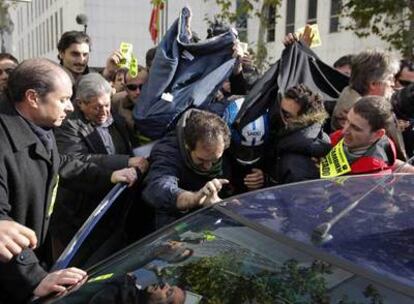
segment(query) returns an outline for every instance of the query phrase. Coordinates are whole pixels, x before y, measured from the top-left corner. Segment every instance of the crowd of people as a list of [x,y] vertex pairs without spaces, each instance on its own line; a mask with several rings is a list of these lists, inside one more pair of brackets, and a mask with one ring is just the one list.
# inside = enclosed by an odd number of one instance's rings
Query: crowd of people
[[[123,56],[117,49],[110,55],[102,71],[92,71],[88,66],[91,38],[84,32],[70,31],[63,34],[57,45],[59,63],[44,59],[27,59],[20,63],[12,54],[0,53],[0,302],[22,303],[34,297],[65,293],[69,288],[83,283],[87,277],[86,271],[73,267],[52,272],[48,271],[86,219],[114,184],[121,182],[129,184],[129,190],[122,198],[122,207],[105,218],[105,224],[89,251],[89,265],[143,236],[199,208],[217,203],[225,197],[270,186],[306,180],[362,173],[383,174],[394,172],[414,173],[414,168],[405,161],[414,154],[413,130],[414,114],[414,64],[407,59],[399,61],[386,51],[372,50],[339,58],[332,67],[349,77],[349,84],[342,92],[332,109],[328,109],[320,94],[300,82],[271,99],[277,110],[265,113],[238,132],[232,125],[248,93],[260,76],[253,63],[253,57],[235,40],[233,49],[236,60],[232,73],[217,92],[213,103],[202,108],[190,108],[183,112],[169,132],[155,143],[149,157],[135,156],[132,150],[151,141],[141,134],[134,118],[134,108],[140,101],[141,90],[154,72],[157,48],[148,50],[145,67],[139,65],[137,75],[132,75],[126,67],[118,68]],[[283,42],[289,47],[297,39],[291,35]]]

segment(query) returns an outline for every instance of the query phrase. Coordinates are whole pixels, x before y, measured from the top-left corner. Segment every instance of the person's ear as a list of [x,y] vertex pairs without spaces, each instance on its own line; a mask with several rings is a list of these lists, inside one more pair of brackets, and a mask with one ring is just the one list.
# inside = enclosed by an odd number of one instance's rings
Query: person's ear
[[63,57],[64,53],[65,52],[61,51],[57,54],[59,55],[57,56],[59,60],[63,60]]
[[383,128],[380,129],[374,132],[375,141],[379,139],[385,135],[386,134],[386,130]]
[[38,94],[35,90],[31,89],[28,89],[25,93],[25,99],[31,107],[36,108],[38,107]]

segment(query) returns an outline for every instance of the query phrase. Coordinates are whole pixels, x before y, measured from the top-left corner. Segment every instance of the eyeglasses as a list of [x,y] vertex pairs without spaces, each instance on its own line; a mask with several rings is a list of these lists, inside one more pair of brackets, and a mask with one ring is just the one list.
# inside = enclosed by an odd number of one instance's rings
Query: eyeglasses
[[138,89],[141,90],[143,85],[144,84],[126,84],[126,88],[131,91],[134,91]]

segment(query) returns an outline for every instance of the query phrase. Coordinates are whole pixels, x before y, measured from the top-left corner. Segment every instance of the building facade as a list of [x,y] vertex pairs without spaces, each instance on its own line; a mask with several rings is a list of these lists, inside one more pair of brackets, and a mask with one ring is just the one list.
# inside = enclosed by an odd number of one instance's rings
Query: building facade
[[[11,39],[10,51],[21,60],[33,57],[45,57],[57,61],[57,43],[63,32],[70,30],[83,30],[85,27],[76,23],[76,15],[83,14],[87,16],[87,33],[92,37],[92,51],[90,57],[90,66],[104,66],[107,58],[114,50],[119,48],[120,42],[131,42],[134,47],[134,53],[137,57],[140,64],[144,64],[145,52],[154,45],[148,30],[152,6],[149,0],[33,0],[29,3],[20,3],[10,10],[15,26]],[[281,6],[276,10],[267,10],[268,17],[271,21],[265,35],[268,50],[269,62],[274,62],[279,56],[284,47],[281,42],[287,32],[294,31],[308,23],[318,23],[322,44],[314,51],[326,62],[330,64],[342,55],[358,52],[366,48],[385,48],[389,46],[374,36],[363,39],[358,38],[351,32],[342,30],[341,25],[347,21],[339,16],[339,0],[284,0]],[[169,0],[162,13],[160,22],[161,34],[171,25],[178,16],[180,8],[186,4],[190,6],[193,14],[192,27],[201,38],[205,38],[207,27],[207,19],[211,20],[218,10],[215,0]],[[254,50],[256,45],[260,28],[258,17],[244,19],[237,24],[241,35]],[[238,4],[238,0],[234,0],[234,9]],[[261,3],[257,3],[255,7],[260,8]]]

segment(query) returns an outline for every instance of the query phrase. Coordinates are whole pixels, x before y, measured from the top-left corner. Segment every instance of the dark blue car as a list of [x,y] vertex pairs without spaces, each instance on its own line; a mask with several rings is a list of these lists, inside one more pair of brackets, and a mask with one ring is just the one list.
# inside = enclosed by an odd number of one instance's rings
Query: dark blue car
[[335,303],[414,303],[414,176],[406,175],[374,176],[370,175],[311,181],[264,189],[230,198],[217,205],[199,210],[113,255],[88,270],[89,280],[77,289],[59,298],[43,299],[48,303]]

